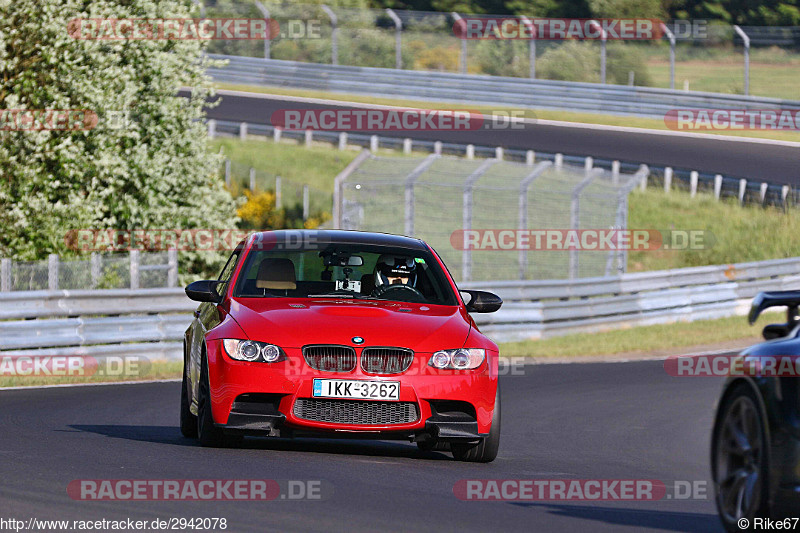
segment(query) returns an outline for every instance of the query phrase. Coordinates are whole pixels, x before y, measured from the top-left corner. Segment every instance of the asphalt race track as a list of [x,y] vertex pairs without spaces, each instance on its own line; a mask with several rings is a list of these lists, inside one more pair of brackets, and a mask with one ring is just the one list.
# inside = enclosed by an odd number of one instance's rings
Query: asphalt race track
[[[525,123],[524,129],[483,129],[472,131],[422,131],[380,132],[381,137],[410,137],[414,139],[521,149],[611,159],[722,174],[729,177],[763,180],[780,185],[800,185],[800,150],[798,146],[754,142],[732,141],[724,137],[718,139],[680,135],[645,134],[634,131],[620,131],[574,126]],[[282,109],[321,109],[343,104],[321,104],[286,100],[286,97],[272,98],[268,95],[247,96],[241,93],[231,94],[220,91],[220,105],[207,111],[208,117],[220,120],[243,121],[256,124],[269,124],[273,112]]]
[[[711,499],[610,502],[465,502],[454,497],[453,484],[462,479],[654,479],[664,481],[669,493],[676,481],[706,481],[710,492],[708,449],[714,403],[722,382],[717,378],[679,378],[667,376],[660,361],[640,362],[525,366],[524,375],[502,377],[503,423],[500,456],[490,465],[454,462],[448,453],[419,452],[415,445],[403,442],[282,440],[248,439],[240,449],[206,449],[181,436],[177,426],[179,382],[0,391],[0,505],[3,517],[82,520],[226,517],[229,531],[552,531],[651,531],[712,532],[721,530]],[[321,501],[217,502],[155,501],[74,501],[66,493],[68,483],[78,479],[241,479],[324,480],[333,493]]]

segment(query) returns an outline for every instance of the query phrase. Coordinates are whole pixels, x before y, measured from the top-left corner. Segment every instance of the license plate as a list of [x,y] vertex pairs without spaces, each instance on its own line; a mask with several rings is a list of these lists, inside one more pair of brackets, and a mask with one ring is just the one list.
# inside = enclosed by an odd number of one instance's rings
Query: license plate
[[374,381],[352,380],[322,379],[313,379],[313,397],[320,397],[376,400],[399,401],[400,382],[392,381]]

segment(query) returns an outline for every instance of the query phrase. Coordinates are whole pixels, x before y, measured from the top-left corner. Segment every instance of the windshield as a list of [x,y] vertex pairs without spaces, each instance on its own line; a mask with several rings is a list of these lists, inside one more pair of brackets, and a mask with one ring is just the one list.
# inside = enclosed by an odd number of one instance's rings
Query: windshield
[[275,250],[251,250],[236,281],[234,296],[239,298],[262,297],[317,298],[322,297],[384,300],[442,305],[458,305],[454,294],[434,255],[427,251],[353,244],[328,244],[323,249]]

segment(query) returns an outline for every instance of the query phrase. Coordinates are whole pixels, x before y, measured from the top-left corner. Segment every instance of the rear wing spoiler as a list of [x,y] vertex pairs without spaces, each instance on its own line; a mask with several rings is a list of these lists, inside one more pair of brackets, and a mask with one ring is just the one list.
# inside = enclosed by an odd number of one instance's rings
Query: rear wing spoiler
[[798,308],[800,305],[800,291],[776,291],[774,292],[761,292],[753,300],[748,317],[749,324],[754,324],[761,313],[770,307],[787,306],[787,325],[793,325],[798,322]]

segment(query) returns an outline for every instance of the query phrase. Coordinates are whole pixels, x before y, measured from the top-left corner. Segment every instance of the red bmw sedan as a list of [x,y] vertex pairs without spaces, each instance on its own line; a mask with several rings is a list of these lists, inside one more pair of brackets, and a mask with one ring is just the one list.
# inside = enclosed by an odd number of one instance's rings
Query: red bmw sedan
[[500,397],[498,385],[498,346],[479,331],[469,313],[494,312],[503,304],[499,297],[483,291],[460,291],[437,253],[422,240],[394,235],[348,231],[285,230],[252,234],[234,250],[218,279],[193,282],[186,289],[187,296],[201,303],[184,338],[184,366],[179,425],[184,436],[198,438],[203,446],[234,445],[246,435],[272,437],[347,437],[409,440],[424,450],[449,450],[457,460],[491,462],[498,453],[500,433]]

